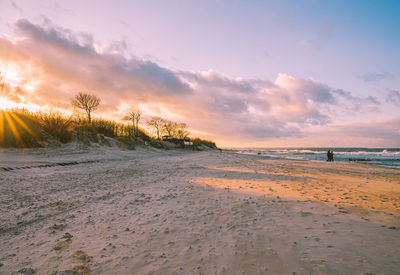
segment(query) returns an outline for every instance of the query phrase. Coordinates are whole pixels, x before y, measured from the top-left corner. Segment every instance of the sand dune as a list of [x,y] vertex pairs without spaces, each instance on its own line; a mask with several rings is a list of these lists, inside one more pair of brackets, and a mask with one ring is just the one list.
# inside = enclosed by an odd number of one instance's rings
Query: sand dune
[[214,151],[200,152],[174,150],[166,151],[145,148],[129,151],[103,147],[81,147],[70,145],[58,149],[4,150],[0,152],[0,202],[2,213],[0,220],[0,274],[256,274],[396,274],[400,269],[400,171],[352,163],[332,163],[282,160],[262,160],[256,157]]

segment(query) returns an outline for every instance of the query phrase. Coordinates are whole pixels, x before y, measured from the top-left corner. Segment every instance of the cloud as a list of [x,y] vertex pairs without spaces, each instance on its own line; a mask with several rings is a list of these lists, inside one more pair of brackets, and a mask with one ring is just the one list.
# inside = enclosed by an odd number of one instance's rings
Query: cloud
[[[356,122],[349,122],[336,125],[332,125],[328,128],[323,130],[323,133],[319,134],[336,138],[336,146],[353,146],[358,147],[362,146],[381,147],[397,147],[400,143],[400,117],[386,117]],[[344,139],[347,142],[343,142]]]
[[[190,93],[189,87],[184,83],[171,71],[151,62],[138,60],[134,58],[127,59],[113,48],[104,47],[101,53],[97,51],[93,38],[87,34],[74,35],[71,31],[54,26],[49,23],[45,26],[35,25],[26,20],[19,20],[16,24],[17,32],[23,37],[13,43],[4,39],[0,42],[6,50],[2,58],[17,62],[23,61],[34,67],[37,73],[35,77],[40,79],[40,84],[36,92],[39,101],[48,102],[51,98],[46,97],[44,88],[49,89],[60,95],[61,99],[72,93],[76,93],[80,90],[87,90],[96,91],[108,99],[103,101],[108,103],[109,107],[117,105],[123,98],[136,100],[140,98],[145,101],[148,93],[162,97],[171,94]],[[26,75],[27,78],[35,76]]]
[[[275,147],[362,147],[376,147],[374,148],[397,147],[400,142],[400,116],[391,116],[372,119],[339,123],[333,123],[326,126],[321,126],[311,127],[302,131],[302,133],[295,138],[284,136],[277,138],[272,137],[268,141],[268,146]],[[255,147],[266,147],[265,142],[257,142],[256,140],[248,146]]]
[[[347,123],[343,125],[338,127],[338,132],[342,132],[347,134],[353,137],[360,137],[372,139],[392,139],[394,143],[400,144],[400,134],[397,132],[400,128],[400,117],[391,117],[387,118],[381,118],[359,122],[355,122]],[[372,128],[375,131],[371,131]]]
[[392,78],[395,76],[389,72],[370,72],[365,74],[362,77],[365,82],[375,82],[383,80],[388,78]]
[[21,12],[22,10],[17,4],[15,1],[11,1],[11,6],[16,10]]
[[400,91],[394,90],[393,90],[389,92],[386,98],[386,101],[390,103],[396,104],[400,104]]
[[[314,79],[300,79],[283,73],[278,75],[275,81],[253,79],[233,78],[213,71],[203,72],[173,71],[154,62],[139,59],[125,52],[127,48],[123,41],[105,45],[99,45],[90,34],[78,33],[56,26],[49,19],[42,25],[36,25],[27,20],[21,19],[14,25],[19,36],[14,40],[0,37],[0,61],[6,64],[19,64],[20,75],[19,86],[1,96],[10,97],[11,93],[21,101],[32,102],[41,105],[47,104],[70,108],[70,99],[80,91],[95,93],[102,99],[102,105],[97,114],[115,118],[122,117],[123,106],[139,105],[143,106],[145,116],[158,115],[188,123],[194,132],[204,133],[206,138],[218,139],[223,137],[232,136],[238,140],[263,140],[282,137],[302,137],[309,127],[327,125],[342,112],[367,112],[374,108],[378,109],[379,102],[373,97],[362,98],[353,96],[350,92],[333,88]],[[29,92],[25,87],[31,87]],[[34,84],[29,83],[34,80]]]
[[379,110],[380,101],[375,97],[371,96],[363,97],[365,98],[352,95],[352,93],[345,91],[341,89],[336,89],[332,91],[336,96],[337,98],[341,98],[341,102],[337,104],[343,107],[339,109],[345,110],[344,111],[348,114],[349,114],[357,112],[378,112]]

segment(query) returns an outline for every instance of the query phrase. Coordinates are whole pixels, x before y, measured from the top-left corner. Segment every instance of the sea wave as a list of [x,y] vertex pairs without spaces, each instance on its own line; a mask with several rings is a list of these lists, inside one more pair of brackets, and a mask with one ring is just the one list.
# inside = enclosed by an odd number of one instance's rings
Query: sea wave
[[[250,149],[248,150],[239,150],[238,153],[244,154],[248,154],[253,155],[269,153],[278,154],[326,154],[327,150],[298,149]],[[395,156],[400,156],[400,151],[389,151],[385,149],[381,151],[367,151],[363,150],[359,151],[352,150],[344,151],[343,149],[339,150],[332,149],[333,152],[338,155],[372,155]]]
[[347,160],[352,161],[367,161],[384,162],[400,162],[400,159],[383,158],[350,158]]
[[[400,168],[400,148],[330,148],[334,153],[334,157],[336,161],[353,162],[366,162],[380,166]],[[243,149],[235,151],[240,154],[255,155],[265,158],[276,158],[318,161],[322,161],[326,160],[326,155],[328,148],[263,148],[259,149]]]

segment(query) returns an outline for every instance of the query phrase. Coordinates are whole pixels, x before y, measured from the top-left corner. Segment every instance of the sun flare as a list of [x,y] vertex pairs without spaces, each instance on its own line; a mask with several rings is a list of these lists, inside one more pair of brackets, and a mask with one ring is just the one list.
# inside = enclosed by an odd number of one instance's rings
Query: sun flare
[[17,103],[7,99],[3,97],[0,97],[0,110],[8,110],[10,109],[17,108],[21,107],[20,104]]
[[37,136],[31,127],[36,123],[36,120],[31,117],[27,114],[21,113],[22,112],[17,113],[13,111],[8,111],[0,110],[0,146],[4,146],[8,144],[14,140],[18,145],[24,147],[26,146],[25,142],[33,139],[37,139]]
[[26,109],[33,112],[44,110],[49,107],[46,106],[40,106],[36,104],[30,103],[15,102],[4,97],[1,97],[0,95],[0,110],[7,111],[14,109]]
[[24,81],[23,78],[23,74],[20,66],[19,66],[15,63],[8,63],[6,64],[2,62],[0,62],[0,71],[1,79],[3,83],[6,83],[12,87],[14,87],[19,85]]
[[[27,94],[34,92],[36,88],[39,83],[39,81],[32,76],[34,71],[32,67],[28,65],[21,66],[20,64],[14,63],[5,63],[0,61],[0,97],[5,92],[9,92],[14,93],[16,89],[21,89]],[[15,93],[17,96],[18,92]]]

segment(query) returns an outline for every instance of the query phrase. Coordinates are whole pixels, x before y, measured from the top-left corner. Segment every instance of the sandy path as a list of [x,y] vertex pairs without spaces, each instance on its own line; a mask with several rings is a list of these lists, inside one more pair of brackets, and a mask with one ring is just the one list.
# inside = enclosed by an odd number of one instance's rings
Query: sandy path
[[[64,149],[21,152],[8,150],[0,152],[0,166],[13,169],[0,171],[0,194],[2,215],[0,219],[0,274],[32,273],[43,274],[294,274],[394,274],[400,270],[400,171],[361,165],[334,163],[260,160],[227,152],[194,152],[139,149],[135,151],[122,151],[110,148]],[[44,164],[50,164],[46,167],[26,168]],[[61,166],[51,164],[72,163]]]

